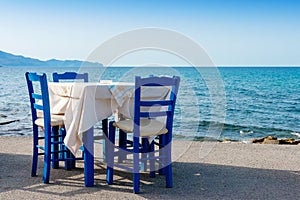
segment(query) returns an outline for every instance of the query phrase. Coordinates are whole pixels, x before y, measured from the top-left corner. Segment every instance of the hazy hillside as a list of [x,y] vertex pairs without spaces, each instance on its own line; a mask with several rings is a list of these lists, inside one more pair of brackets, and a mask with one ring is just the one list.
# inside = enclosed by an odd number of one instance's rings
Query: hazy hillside
[[[45,66],[45,67],[49,66],[53,67],[57,66],[66,67],[80,67],[83,62],[84,61],[72,60],[59,60],[53,59],[45,61],[42,61],[38,59],[30,58],[19,55],[16,55],[0,51],[0,66]],[[103,65],[99,63],[85,62],[85,64],[88,64],[92,66],[101,66]]]

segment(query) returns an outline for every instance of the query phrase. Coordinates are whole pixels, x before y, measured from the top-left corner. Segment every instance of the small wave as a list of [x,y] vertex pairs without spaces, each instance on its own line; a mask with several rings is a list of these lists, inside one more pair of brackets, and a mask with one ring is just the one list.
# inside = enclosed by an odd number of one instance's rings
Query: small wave
[[0,133],[0,136],[22,136],[29,135],[31,134],[26,134],[19,132],[12,132],[8,133]]
[[248,126],[226,123],[223,124],[218,122],[202,121],[200,121],[198,127],[198,132],[205,131],[209,126],[214,125],[218,125],[223,127],[222,130],[220,137],[227,138],[227,137],[231,139],[245,140],[245,138],[258,138],[268,136],[273,136],[279,138],[286,138],[290,137],[295,138],[295,136],[299,138],[300,138],[300,133],[296,132],[292,130],[278,128],[270,127]]
[[295,132],[291,132],[291,134],[297,136],[299,139],[300,137],[300,133]]
[[21,121],[19,120],[10,120],[8,121],[3,121],[5,122],[0,121],[0,125],[6,125],[11,123]]
[[240,135],[254,134],[252,133],[255,133],[251,130],[240,130]]

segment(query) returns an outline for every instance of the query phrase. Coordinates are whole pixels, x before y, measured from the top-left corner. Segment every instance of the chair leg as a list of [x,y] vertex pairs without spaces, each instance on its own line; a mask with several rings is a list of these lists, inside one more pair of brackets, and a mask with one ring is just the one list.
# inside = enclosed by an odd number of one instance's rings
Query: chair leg
[[[164,135],[160,135],[159,138],[159,152],[160,156],[162,156],[163,158],[164,150],[165,150],[164,147],[166,143],[166,139],[165,134]],[[162,157],[160,160],[159,169],[159,174],[161,175],[165,175],[166,173],[166,171],[164,170],[166,170],[163,163],[165,163],[165,161]]]
[[[45,133],[45,145],[44,160],[44,164],[43,181],[45,183],[49,183],[50,173],[51,157],[51,144],[50,146],[51,140],[50,142],[51,138],[48,134]],[[50,132],[49,134],[51,134]],[[46,130],[45,131],[46,133]]]
[[64,127],[62,128],[60,128],[59,131],[59,135],[60,135],[59,139],[60,145],[59,143],[59,148],[60,154],[59,152],[59,157],[61,160],[65,160],[63,159],[67,157],[64,156],[66,156],[64,151],[65,149],[65,145],[63,143],[64,137],[65,139],[66,132]]
[[[70,166],[71,164],[71,169],[76,169],[76,156],[74,155],[70,152],[70,156],[72,159],[70,163],[71,163]],[[84,156],[82,156],[82,157],[84,161]]]
[[103,119],[102,122],[102,130],[105,135],[108,136],[108,119]]
[[113,175],[114,171],[113,167],[114,163],[114,154],[115,136],[115,127],[113,125],[114,122],[110,122],[109,125],[109,141],[107,145],[107,156],[106,158],[107,162],[106,179],[107,184],[112,184],[113,182]]
[[127,134],[123,131],[120,129],[119,130],[119,146],[120,150],[118,156],[118,161],[119,163],[124,161],[126,159],[127,155],[126,151],[127,145]]
[[[75,169],[76,167],[76,162],[75,157],[71,152],[64,144],[60,144],[59,146],[59,150],[63,152],[61,153],[60,154],[60,159],[64,160],[65,164],[64,168],[66,169],[64,170],[68,170]],[[59,141],[62,143],[66,135],[66,131],[64,127],[59,130],[59,133],[61,136]]]
[[93,187],[94,185],[94,139],[93,135],[94,131],[93,127],[89,129],[83,135],[82,141],[83,139],[84,157],[84,172],[85,186],[88,187]]
[[31,176],[36,176],[37,172],[38,156],[38,146],[37,148],[38,142],[38,130],[37,126],[34,126],[33,129],[33,152],[32,163],[32,167]]
[[166,166],[167,164],[166,171],[166,187],[169,188],[173,187],[172,174],[172,166],[171,149],[171,141],[172,139],[170,138],[170,134],[169,132],[166,136],[165,150],[166,154]]
[[139,154],[139,138],[137,137],[133,137],[133,169],[133,179],[134,185],[133,192],[135,193],[139,193],[140,178],[139,169],[140,171],[140,166],[139,161],[140,163]]
[[140,179],[140,174],[138,173],[134,173],[133,175],[134,185],[133,191],[136,195],[137,194],[139,193]]
[[142,159],[145,159],[142,161],[142,165],[141,168],[144,172],[147,171],[147,159],[146,159],[148,156],[149,151],[150,153],[149,149],[150,148],[149,146],[149,142],[148,138],[142,138],[142,156],[141,154]]
[[165,167],[166,179],[166,187],[168,188],[172,188],[173,184],[172,177],[172,171],[171,154],[171,145],[170,143],[166,145],[165,148],[167,156],[166,161],[167,166]]
[[102,130],[104,138],[103,141],[102,145],[103,151],[103,161],[106,162],[106,156],[107,148],[108,132],[108,119],[103,119],[102,122]]
[[[155,177],[155,161],[154,159],[150,159],[150,177],[153,178]],[[149,149],[150,147],[150,152],[149,154],[150,158],[154,158],[155,155],[154,150],[155,150],[154,148],[154,144],[153,142],[151,143]]]
[[166,168],[166,186],[167,188],[171,188],[173,187],[172,172],[172,164],[170,163]]
[[59,143],[58,145],[59,139],[59,128],[58,126],[54,126],[53,128],[52,126],[52,134],[51,134],[53,137],[51,139],[52,142],[50,143],[52,144],[51,147],[53,153],[52,156],[52,160],[53,160],[52,164],[52,168],[54,169],[58,169],[59,167],[59,160],[58,162],[59,155],[58,150],[59,152]]
[[64,147],[66,151],[65,154],[65,170],[70,170],[74,167],[72,166],[76,163],[72,160],[72,153],[66,148],[68,147]]

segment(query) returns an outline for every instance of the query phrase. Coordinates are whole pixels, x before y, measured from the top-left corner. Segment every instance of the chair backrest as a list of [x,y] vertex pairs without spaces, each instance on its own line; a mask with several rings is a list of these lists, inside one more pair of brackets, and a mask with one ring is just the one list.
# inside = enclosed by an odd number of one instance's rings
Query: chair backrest
[[50,111],[49,96],[48,89],[47,78],[46,74],[38,75],[36,73],[32,73],[26,72],[25,76],[26,78],[28,89],[31,107],[32,118],[33,128],[37,129],[35,122],[38,117],[37,112],[39,109],[42,113],[44,120],[44,132],[46,133],[51,132],[51,122]]
[[[139,137],[139,133],[140,119],[143,118],[149,118],[166,117],[166,127],[168,131],[171,138],[172,132],[173,120],[176,101],[180,81],[180,77],[176,76],[170,77],[157,77],[153,76],[146,78],[142,78],[136,75],[135,82],[135,86],[134,109],[134,137]],[[143,89],[149,88],[162,88],[164,87],[169,89],[168,97],[164,99],[150,100],[143,100]],[[157,107],[160,109],[151,109],[151,107]]]
[[66,72],[62,74],[59,74],[55,72],[54,74],[53,72],[53,82],[59,82],[61,80],[78,80],[82,79],[84,82],[88,82],[88,73],[78,74],[80,73],[72,72]]

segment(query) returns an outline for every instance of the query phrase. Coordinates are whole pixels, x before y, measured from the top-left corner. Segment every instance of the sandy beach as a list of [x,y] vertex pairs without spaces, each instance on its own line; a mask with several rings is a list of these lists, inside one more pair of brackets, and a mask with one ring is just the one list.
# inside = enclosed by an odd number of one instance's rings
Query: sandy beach
[[91,188],[84,187],[82,162],[77,162],[77,169],[70,171],[62,169],[51,169],[50,184],[43,184],[41,175],[42,171],[41,161],[38,170],[39,177],[30,177],[31,163],[32,141],[31,137],[0,137],[1,148],[0,153],[0,199],[99,199],[299,199],[300,193],[300,145],[247,144],[235,142],[224,143],[212,142],[173,141],[173,174],[174,188],[165,188],[165,177],[159,175],[154,178],[149,178],[148,174],[141,174],[141,194],[132,194],[132,174],[117,171],[113,185],[105,185],[105,165],[101,160],[101,148],[100,144],[96,144],[95,149],[96,154],[95,167],[95,187]]

